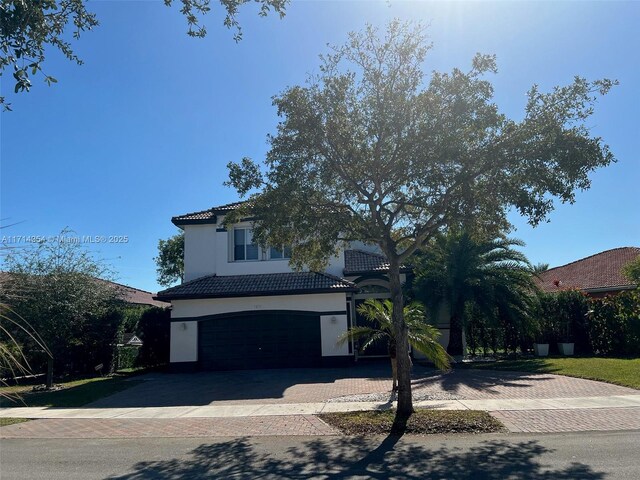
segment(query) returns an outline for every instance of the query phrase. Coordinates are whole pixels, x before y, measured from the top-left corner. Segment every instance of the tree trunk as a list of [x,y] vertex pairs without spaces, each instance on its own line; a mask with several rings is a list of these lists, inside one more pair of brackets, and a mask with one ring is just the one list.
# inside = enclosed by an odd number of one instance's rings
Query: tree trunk
[[398,387],[398,394],[397,417],[407,417],[413,413],[413,409],[410,372],[411,366],[409,354],[408,329],[403,315],[404,301],[400,277],[400,266],[398,260],[391,255],[388,255],[390,263],[389,275],[391,299],[393,304],[393,321],[396,343]]
[[462,320],[460,314],[453,314],[450,318],[450,333],[449,342],[447,348],[447,353],[452,356],[463,356],[462,325]]

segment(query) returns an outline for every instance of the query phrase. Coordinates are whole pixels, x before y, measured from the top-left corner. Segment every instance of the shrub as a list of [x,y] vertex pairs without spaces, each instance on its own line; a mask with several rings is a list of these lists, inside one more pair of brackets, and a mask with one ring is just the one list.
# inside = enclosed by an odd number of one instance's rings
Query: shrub
[[117,354],[117,358],[116,363],[115,370],[118,370],[130,368],[137,366],[137,361],[140,349],[140,346],[122,346],[118,347]]
[[605,297],[600,299],[592,299],[590,303],[588,330],[591,345],[595,353],[601,355],[619,355],[623,356],[640,355],[640,291],[636,290]]
[[536,337],[537,343],[549,343],[553,349],[558,342],[574,342],[576,351],[583,354],[591,353],[591,345],[589,339],[587,314],[589,310],[589,300],[587,296],[578,290],[567,290],[556,293],[544,293],[540,295],[538,315],[538,331]]
[[152,307],[143,312],[138,323],[138,329],[139,337],[143,343],[141,347],[137,360],[137,366],[148,367],[169,364],[170,328],[170,310],[157,307]]

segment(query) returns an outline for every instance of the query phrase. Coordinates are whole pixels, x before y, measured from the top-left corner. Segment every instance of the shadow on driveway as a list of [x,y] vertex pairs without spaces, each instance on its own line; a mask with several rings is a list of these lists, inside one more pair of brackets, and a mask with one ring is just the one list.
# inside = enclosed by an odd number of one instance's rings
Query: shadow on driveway
[[[97,401],[86,406],[97,408],[188,406],[202,406],[218,402],[251,401],[255,403],[276,403],[284,398],[288,389],[291,397],[290,403],[322,402],[334,396],[346,395],[359,393],[352,388],[359,382],[374,382],[377,391],[386,391],[391,389],[390,368],[387,361],[381,362],[370,362],[342,368],[327,368],[273,369],[173,374],[156,373],[142,376],[142,383],[124,391]],[[424,367],[420,367],[421,375],[434,370]]]
[[[342,368],[310,369],[287,369],[219,372],[203,372],[187,374],[151,374],[140,377],[144,381],[138,385],[87,405],[94,408],[120,408],[186,406],[200,406],[224,403],[303,403],[324,402],[332,398],[362,394],[390,392],[391,382],[388,360],[364,363]],[[419,389],[429,394],[451,393],[465,399],[480,394],[486,397],[495,397],[510,389],[518,390],[534,387],[537,382],[544,381],[548,376],[509,372],[495,372],[483,370],[458,370],[445,374],[423,365],[414,365],[412,373],[414,391]]]

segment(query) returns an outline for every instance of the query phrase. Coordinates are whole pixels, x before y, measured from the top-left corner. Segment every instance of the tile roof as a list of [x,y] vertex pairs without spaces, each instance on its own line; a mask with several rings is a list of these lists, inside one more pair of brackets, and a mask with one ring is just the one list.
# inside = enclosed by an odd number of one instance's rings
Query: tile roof
[[388,271],[389,263],[383,255],[359,250],[344,250],[345,260],[344,275],[352,275],[370,272],[383,272]]
[[176,225],[194,224],[203,223],[216,223],[218,214],[222,214],[234,210],[245,203],[244,201],[240,201],[214,207],[202,211],[194,212],[172,217],[171,221]]
[[[117,292],[119,298],[126,303],[140,305],[146,305],[166,308],[171,305],[166,302],[155,300],[153,293],[104,279],[94,278],[94,281],[104,284],[113,289]],[[2,271],[0,274],[0,293],[9,295],[15,293],[10,290],[11,285],[12,273]]]
[[289,295],[311,293],[327,293],[355,291],[355,284],[346,280],[326,273],[310,272],[291,272],[289,273],[219,276],[213,275],[202,277],[162,291],[157,294],[156,298],[164,300],[194,298],[215,298],[256,296]]
[[[369,273],[383,272],[387,272],[389,268],[389,264],[384,255],[372,252],[355,249],[351,250],[345,250],[345,267],[343,272],[345,276],[350,276]],[[410,267],[403,265],[402,264],[400,272],[406,272],[410,271]]]
[[634,285],[621,273],[622,268],[631,261],[640,256],[640,247],[621,247],[596,254],[573,262],[566,265],[549,269],[539,275],[538,284],[545,292],[555,292],[561,289],[576,288],[584,291],[629,288]]
[[150,292],[114,282],[98,279],[108,284],[118,291],[120,298],[127,303],[132,304],[156,306],[157,307],[170,307],[169,303],[157,300],[154,299],[154,294]]

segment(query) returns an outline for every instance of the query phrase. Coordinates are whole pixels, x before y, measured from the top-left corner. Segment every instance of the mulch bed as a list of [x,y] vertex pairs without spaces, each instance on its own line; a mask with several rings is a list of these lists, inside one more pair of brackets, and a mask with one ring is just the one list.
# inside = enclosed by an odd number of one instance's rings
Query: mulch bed
[[[402,433],[423,435],[430,434],[465,433],[477,434],[506,431],[502,423],[485,411],[463,410],[440,410],[418,409],[409,418]],[[391,433],[395,415],[394,409],[385,411],[369,411],[321,414],[320,418],[330,425],[337,428],[343,433],[349,435],[385,435]]]

